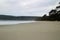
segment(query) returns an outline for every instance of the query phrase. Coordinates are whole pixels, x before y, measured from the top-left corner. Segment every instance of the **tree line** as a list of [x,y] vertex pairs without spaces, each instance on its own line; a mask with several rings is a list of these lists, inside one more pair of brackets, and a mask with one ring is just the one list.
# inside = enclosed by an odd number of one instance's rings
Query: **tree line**
[[56,8],[51,10],[49,13],[49,16],[46,15],[46,14],[43,16],[37,19],[38,21],[42,21],[40,20],[45,21],[60,21],[60,2],[58,7],[57,5]]

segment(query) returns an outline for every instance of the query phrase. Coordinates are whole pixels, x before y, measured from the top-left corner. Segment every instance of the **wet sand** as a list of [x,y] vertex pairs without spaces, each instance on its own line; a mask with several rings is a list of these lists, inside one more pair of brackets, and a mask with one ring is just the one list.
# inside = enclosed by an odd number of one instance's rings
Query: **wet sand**
[[60,22],[54,21],[55,22],[51,21],[53,22],[45,21],[42,21],[33,23],[28,23],[24,24],[26,23],[22,24],[10,25],[0,25],[0,40],[60,40]]

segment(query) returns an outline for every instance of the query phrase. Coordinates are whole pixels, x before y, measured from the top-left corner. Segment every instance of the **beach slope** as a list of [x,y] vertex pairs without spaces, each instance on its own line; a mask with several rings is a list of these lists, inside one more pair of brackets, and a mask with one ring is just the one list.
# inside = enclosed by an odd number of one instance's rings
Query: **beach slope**
[[55,22],[51,21],[53,22],[45,21],[39,21],[37,22],[32,23],[28,23],[24,24],[26,23],[22,24],[10,25],[0,25],[0,40],[60,40],[60,22],[55,21],[57,22],[53,21]]

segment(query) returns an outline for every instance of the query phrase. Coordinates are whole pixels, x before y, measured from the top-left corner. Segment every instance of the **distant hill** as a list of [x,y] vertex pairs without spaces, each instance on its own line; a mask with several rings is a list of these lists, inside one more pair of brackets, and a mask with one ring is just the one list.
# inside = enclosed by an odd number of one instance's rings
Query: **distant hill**
[[16,16],[4,15],[0,15],[0,20],[38,20],[36,19],[41,17],[33,16]]

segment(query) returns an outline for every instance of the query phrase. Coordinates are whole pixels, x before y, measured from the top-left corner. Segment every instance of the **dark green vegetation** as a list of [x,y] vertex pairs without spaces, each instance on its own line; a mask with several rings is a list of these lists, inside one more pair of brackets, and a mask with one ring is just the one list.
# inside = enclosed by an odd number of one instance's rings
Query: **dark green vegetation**
[[42,17],[37,19],[37,20],[48,21],[60,21],[60,4],[59,2],[59,6],[58,6],[54,9],[53,9],[49,12],[49,16],[46,15],[46,14]]

